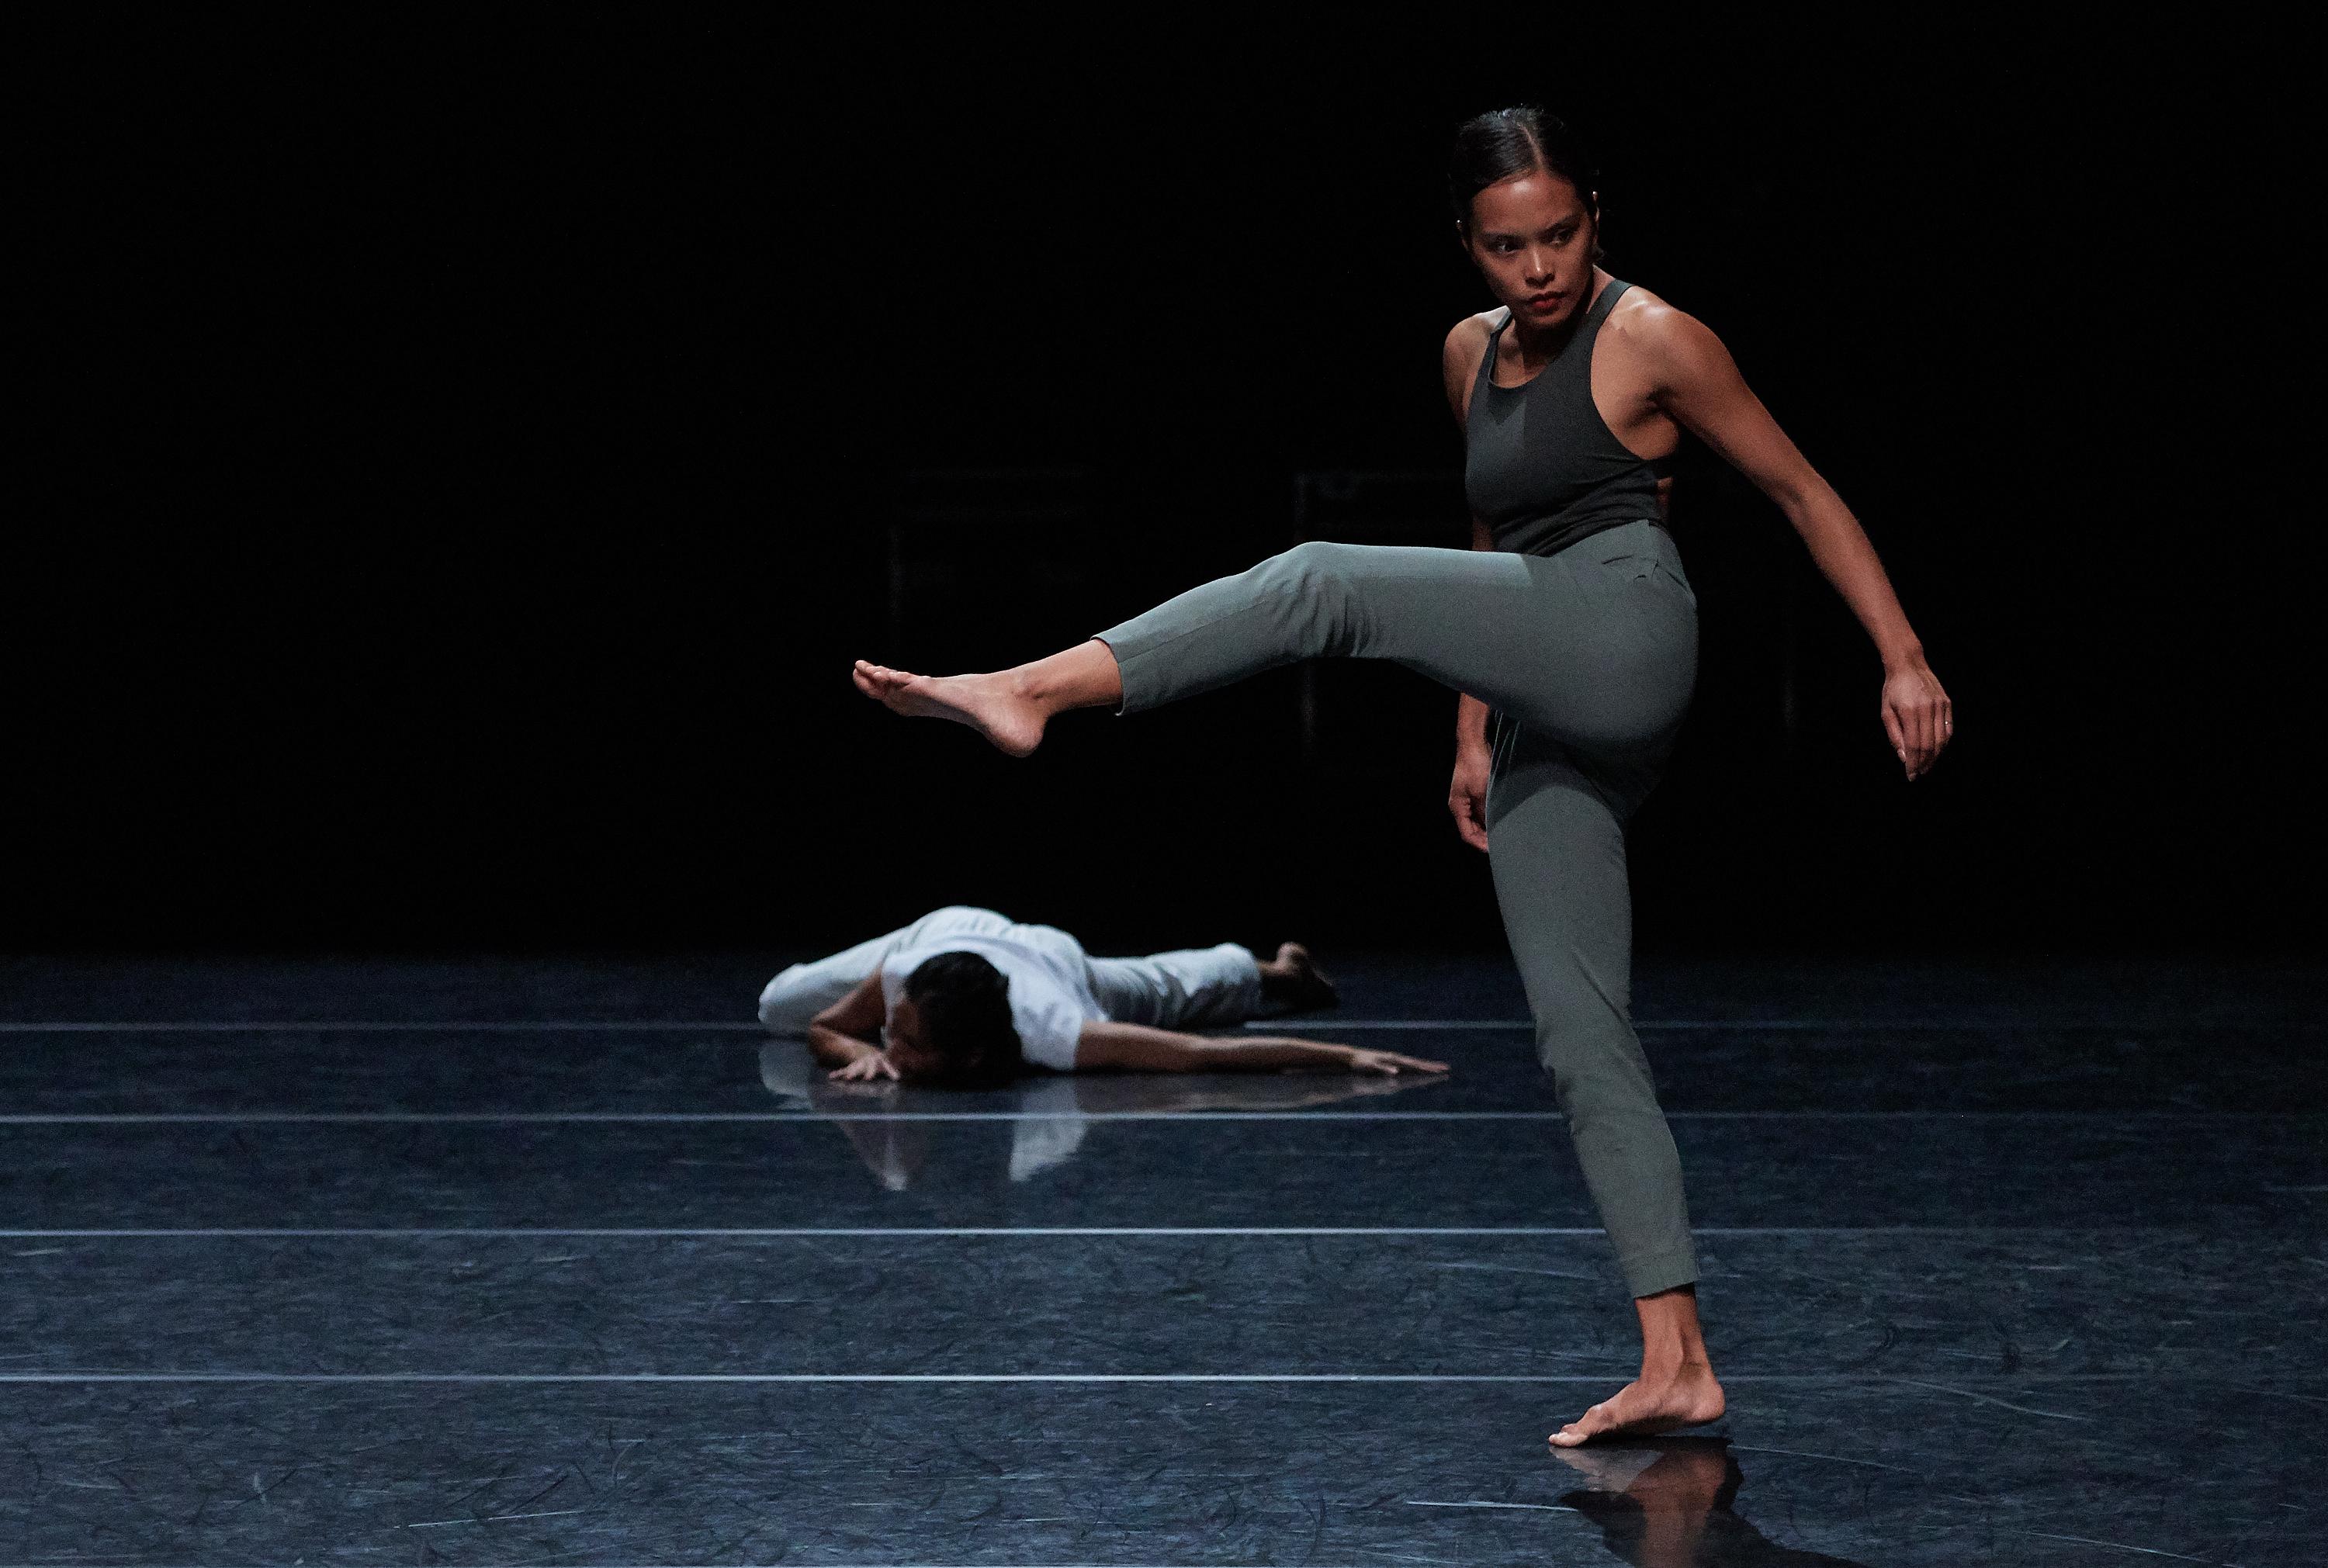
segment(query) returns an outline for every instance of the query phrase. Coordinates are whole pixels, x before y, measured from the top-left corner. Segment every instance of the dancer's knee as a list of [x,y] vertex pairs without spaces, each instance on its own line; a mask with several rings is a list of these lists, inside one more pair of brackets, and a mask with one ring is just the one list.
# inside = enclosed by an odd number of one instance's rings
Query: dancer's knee
[[1310,583],[1329,580],[1336,573],[1338,567],[1337,554],[1345,547],[1336,541],[1310,540],[1301,541],[1271,558],[1267,566],[1274,576]]
[[1601,1019],[1567,1019],[1538,1028],[1536,1041],[1539,1064],[1551,1081],[1556,1103],[1572,1120],[1608,1108],[1656,1104],[1646,1059],[1628,1024],[1612,1013]]
[[1267,562],[1272,587],[1291,613],[1297,653],[1312,656],[1352,656],[1361,653],[1360,616],[1354,613],[1355,552],[1364,548],[1340,541],[1312,540],[1295,544]]

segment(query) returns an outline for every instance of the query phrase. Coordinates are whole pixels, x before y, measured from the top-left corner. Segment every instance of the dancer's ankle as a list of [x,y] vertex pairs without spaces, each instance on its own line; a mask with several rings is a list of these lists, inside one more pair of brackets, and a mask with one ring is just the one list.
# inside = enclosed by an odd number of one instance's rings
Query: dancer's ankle
[[1019,665],[1003,672],[1007,683],[1006,688],[1013,698],[1034,704],[1048,718],[1055,711],[1056,682],[1039,663]]
[[1642,1373],[1645,1377],[1668,1378],[1678,1375],[1689,1366],[1710,1367],[1708,1354],[1702,1341],[1694,1335],[1660,1325],[1661,1331],[1646,1335],[1643,1341],[1641,1357]]
[[1662,1382],[1672,1381],[1686,1374],[1711,1373],[1710,1360],[1703,1350],[1662,1349],[1655,1352],[1645,1351],[1641,1361],[1640,1376],[1645,1381]]

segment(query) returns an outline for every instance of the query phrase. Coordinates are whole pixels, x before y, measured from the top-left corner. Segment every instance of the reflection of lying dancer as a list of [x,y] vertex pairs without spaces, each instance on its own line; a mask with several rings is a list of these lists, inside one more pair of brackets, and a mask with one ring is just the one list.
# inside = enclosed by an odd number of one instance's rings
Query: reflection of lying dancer
[[[1007,1103],[1009,1146],[1005,1169],[1009,1184],[1034,1180],[1075,1158],[1098,1123],[1114,1119],[1229,1111],[1247,1114],[1290,1112],[1432,1088],[1447,1083],[1446,1075],[1432,1073],[1242,1073],[1234,1075],[1086,1072],[1033,1074],[1009,1087]],[[802,1039],[774,1038],[762,1044],[760,1061],[763,1085],[790,1110],[828,1115],[883,1188],[900,1192],[919,1184],[940,1147],[986,1143],[990,1123],[861,1115],[868,1095],[883,1094],[897,1086],[887,1078],[841,1081],[821,1067]],[[939,1165],[950,1184],[961,1183],[964,1168],[959,1162]]]
[[895,711],[969,724],[1007,755],[1031,755],[1052,718],[1081,707],[1134,716],[1304,659],[1329,657],[1389,660],[1460,692],[1449,805],[1463,840],[1487,853],[1499,907],[1533,1016],[1536,1049],[1640,1321],[1641,1376],[1551,1437],[1555,1445],[1703,1423],[1725,1411],[1697,1316],[1695,1261],[1677,1150],[1630,1016],[1630,911],[1625,828],[1671,756],[1694,690],[1698,601],[1665,519],[1664,463],[1690,431],[1771,497],[1870,635],[1884,667],[1877,712],[1909,780],[1927,773],[1953,733],[1950,704],[1860,523],[1754,396],[1719,337],[1692,315],[1597,266],[1600,214],[1590,164],[1558,120],[1525,107],[1483,115],[1460,127],[1449,173],[1454,235],[1497,304],[1451,326],[1442,350],[1445,394],[1464,437],[1473,549],[1305,541],[1240,572],[1201,584],[1058,653],[1003,671],[930,677],[858,660],[854,685]]
[[[1447,1064],[1324,1042],[1269,1036],[1223,1041],[1181,1031],[1332,1003],[1336,992],[1300,944],[1289,942],[1265,964],[1237,943],[1122,959],[1090,957],[1070,934],[1053,926],[1017,923],[990,909],[949,905],[906,926],[775,975],[761,995],[758,1017],[774,1032],[807,1035],[811,1049],[836,1079],[884,1077],[967,1085],[1006,1084],[1027,1064],[1060,1070],[1225,1071],[1323,1066],[1356,1072],[1445,1071]],[[861,1038],[878,1029],[884,1045]]]

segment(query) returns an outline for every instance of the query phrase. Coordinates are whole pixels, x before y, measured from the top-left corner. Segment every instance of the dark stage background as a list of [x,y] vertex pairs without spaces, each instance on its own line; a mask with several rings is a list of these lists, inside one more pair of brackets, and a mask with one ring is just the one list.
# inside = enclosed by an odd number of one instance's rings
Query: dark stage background
[[1459,842],[1444,807],[1455,698],[1393,666],[1293,668],[1134,720],[1069,714],[1033,759],[1007,759],[962,728],[894,718],[849,686],[853,656],[940,671],[1016,663],[1307,536],[1463,544],[1460,441],[1438,381],[1447,327],[1491,302],[1454,247],[1439,183],[1446,135],[1467,114],[1531,98],[1579,122],[1600,150],[1607,266],[1703,318],[1872,535],[1958,714],[1958,738],[1929,778],[1905,784],[1878,720],[1874,653],[1772,503],[1692,444],[1671,518],[1703,607],[1701,685],[1672,772],[1633,825],[1637,940],[1645,951],[2312,951],[2318,944],[2313,450],[2296,432],[2295,271],[2272,248],[2301,186],[2264,50],[2114,25],[2107,38],[1709,34],[1610,18],[1525,47],[1484,32],[1272,48],[1255,39],[977,33],[878,40],[748,14],[613,22],[566,11],[483,11],[424,21],[85,14],[70,35],[19,36],[18,245],[36,265],[11,310],[16,485],[7,528],[5,944],[20,950],[821,950],[956,901],[1065,925],[1103,950],[1218,941],[1490,949],[1501,941],[1485,859]]

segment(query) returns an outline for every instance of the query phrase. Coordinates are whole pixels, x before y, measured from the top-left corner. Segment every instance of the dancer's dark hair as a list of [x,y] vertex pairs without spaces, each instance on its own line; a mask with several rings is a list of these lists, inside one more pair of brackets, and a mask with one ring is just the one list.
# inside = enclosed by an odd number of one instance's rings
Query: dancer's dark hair
[[957,950],[935,953],[910,972],[902,989],[906,998],[915,1002],[924,1043],[943,1066],[925,1076],[931,1081],[959,1087],[1000,1086],[1017,1078],[1023,1067],[1022,1044],[1013,1024],[1008,1000],[1008,981],[989,960],[974,953]]
[[1539,171],[1557,174],[1570,183],[1594,220],[1593,262],[1605,259],[1599,237],[1600,215],[1596,196],[1599,175],[1591,156],[1575,132],[1558,117],[1532,104],[1523,104],[1478,114],[1456,128],[1449,161],[1447,192],[1454,216],[1467,240],[1469,235],[1473,196],[1489,185],[1521,174]]

